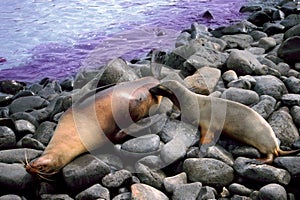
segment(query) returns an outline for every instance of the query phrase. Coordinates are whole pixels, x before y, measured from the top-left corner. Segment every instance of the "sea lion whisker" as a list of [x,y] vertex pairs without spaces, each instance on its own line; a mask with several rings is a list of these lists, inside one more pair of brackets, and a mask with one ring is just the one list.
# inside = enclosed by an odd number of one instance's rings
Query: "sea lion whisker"
[[47,178],[42,175],[38,173],[37,174],[41,179],[49,181],[54,182],[55,180]]

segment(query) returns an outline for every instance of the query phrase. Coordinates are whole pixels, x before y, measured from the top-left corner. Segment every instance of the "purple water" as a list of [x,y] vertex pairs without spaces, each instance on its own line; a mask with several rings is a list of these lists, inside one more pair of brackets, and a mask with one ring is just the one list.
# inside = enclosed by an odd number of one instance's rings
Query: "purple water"
[[[192,22],[203,23],[212,28],[234,22],[245,18],[237,11],[247,0],[170,0],[166,1],[160,0],[153,1],[149,0],[116,0],[107,2],[103,0],[24,0],[2,0],[0,6],[0,39],[1,43],[0,58],[5,58],[0,64],[0,80],[7,79],[13,79],[28,82],[33,82],[45,77],[56,79],[62,79],[75,73],[82,68],[92,68],[101,66],[111,59],[118,57],[122,57],[128,60],[145,56],[153,48],[167,51],[172,49],[176,38],[181,30],[189,28]],[[201,16],[208,10],[213,14],[214,19],[210,20],[205,19]]]

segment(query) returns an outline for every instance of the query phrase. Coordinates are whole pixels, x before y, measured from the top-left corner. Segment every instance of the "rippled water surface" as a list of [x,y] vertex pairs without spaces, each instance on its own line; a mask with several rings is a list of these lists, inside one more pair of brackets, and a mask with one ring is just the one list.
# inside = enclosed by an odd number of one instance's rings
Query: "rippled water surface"
[[[154,0],[113,0],[109,1],[98,0],[1,0],[0,9],[0,79],[14,79],[31,82],[46,77],[61,79],[76,72],[83,67],[95,67],[103,65],[110,59],[121,56],[128,60],[145,56],[150,49],[155,48],[166,50],[173,48],[174,41],[180,31],[189,27],[192,22],[196,21],[214,27],[240,20],[243,16],[237,11],[247,0]],[[213,14],[214,19],[209,21],[202,18],[203,13],[208,10]]]

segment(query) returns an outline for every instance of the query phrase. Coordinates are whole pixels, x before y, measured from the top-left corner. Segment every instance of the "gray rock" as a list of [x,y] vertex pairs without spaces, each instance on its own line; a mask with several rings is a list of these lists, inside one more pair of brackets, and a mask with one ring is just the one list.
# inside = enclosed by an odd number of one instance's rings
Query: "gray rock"
[[74,199],[69,196],[70,195],[64,194],[42,194],[40,198],[42,199],[40,200],[72,200]]
[[275,67],[275,69],[281,73],[281,75],[286,76],[287,76],[288,72],[291,68],[290,67],[287,63],[279,62],[281,63],[278,63]]
[[245,196],[249,196],[253,191],[254,190],[250,189],[243,185],[236,183],[232,183],[234,184],[229,185],[228,189],[231,194],[235,194]]
[[234,195],[232,195],[234,196],[229,199],[232,200],[254,200],[251,198],[246,196]]
[[33,138],[39,141],[45,145],[47,145],[52,137],[56,126],[56,123],[50,122],[51,121],[46,121],[42,123],[41,123],[39,127],[37,129],[34,135],[33,134]]
[[20,120],[22,119],[27,121],[34,125],[37,128],[39,125],[39,123],[36,118],[29,114],[30,113],[22,112],[17,112],[19,113],[15,113],[11,115],[10,114],[10,118],[14,120],[15,121]]
[[15,121],[16,131],[17,132],[17,136],[21,135],[30,134],[34,134],[36,131],[36,127],[28,121],[26,120],[21,120],[23,119]]
[[215,199],[217,194],[217,192],[214,188],[207,186],[203,186],[205,187],[202,187],[199,193],[197,200],[206,200]]
[[18,149],[14,149],[4,150],[0,151],[0,162],[10,164],[16,163],[20,163],[20,161],[24,161],[22,162],[26,163],[26,157],[28,162],[38,157],[42,154],[42,151],[37,150],[33,149],[20,148]]
[[237,34],[233,35],[225,35],[220,38],[227,42],[227,44],[229,47],[230,48],[245,49],[251,46],[249,45],[254,41],[252,37],[250,35],[244,34]]
[[274,160],[274,164],[279,167],[282,168],[286,169],[291,174],[292,178],[300,178],[300,164],[299,166],[300,161],[300,157],[296,156],[290,156],[288,157],[278,157]]
[[126,192],[121,194],[120,194],[114,197],[112,200],[131,200],[131,193],[130,192]]
[[48,101],[38,96],[29,96],[27,97],[23,97],[16,99],[10,104],[9,109],[10,107],[10,112],[13,113],[29,111],[36,109],[39,109],[47,106],[49,103]]
[[74,160],[64,167],[62,171],[63,177],[66,184],[67,188],[73,192],[77,191],[78,192],[91,186],[96,183],[100,182],[103,177],[110,172],[109,166],[104,163],[104,162],[93,156],[89,154],[87,154],[79,157]]
[[288,29],[294,26],[299,24],[300,22],[300,16],[296,14],[290,14],[292,15],[288,15],[285,19],[280,22],[280,24],[281,24],[287,28]]
[[13,100],[13,95],[9,95],[0,93],[0,107],[4,107],[9,105]]
[[163,189],[163,180],[164,180],[166,176],[164,172],[162,170],[158,169],[153,169],[141,163],[137,163],[135,167],[137,174],[138,177],[141,182],[151,186],[158,189]]
[[266,66],[263,66],[252,54],[247,51],[236,50],[232,50],[227,60],[226,65],[227,63],[227,68],[233,70],[239,75],[248,75],[255,74],[259,75],[266,74],[267,70]]
[[187,176],[185,172],[183,172],[181,173],[171,177],[166,177],[163,182],[165,188],[168,193],[173,193],[173,192],[177,186],[184,184],[188,183],[187,182]]
[[152,135],[148,135],[142,136],[129,140],[122,144],[121,148],[126,151],[138,153],[146,153],[153,152],[158,150],[160,145],[160,137],[154,134],[150,134]]
[[291,76],[285,80],[284,81],[284,82],[286,85],[288,89],[291,93],[300,94],[300,79],[297,78],[293,76]]
[[31,137],[25,136],[18,142],[20,144],[22,148],[31,148],[39,150],[43,150],[47,147],[46,146],[37,140]]
[[268,75],[264,76],[255,76],[256,84],[254,88],[254,92],[255,91],[260,95],[268,95],[273,97],[277,100],[280,100],[282,96],[283,95],[288,93],[287,89],[282,81],[274,76]]
[[46,108],[41,108],[43,109],[35,110],[29,113],[31,115],[38,121],[40,122],[45,121],[50,117],[50,115],[49,111],[46,110]]
[[276,111],[269,117],[268,122],[271,126],[275,134],[279,139],[280,140],[282,145],[287,146],[292,146],[293,143],[298,139],[299,139],[299,134],[297,129],[294,123],[293,122],[291,115],[289,113],[289,109],[285,107],[283,107]]
[[250,52],[251,54],[256,55],[261,55],[265,54],[265,49],[260,47],[249,47],[246,49],[244,49]]
[[263,24],[270,21],[271,19],[271,18],[268,14],[263,11],[259,11],[255,12],[248,17],[248,21],[258,26],[263,26]]
[[116,188],[121,186],[127,181],[132,178],[132,174],[129,171],[125,170],[120,170],[113,173],[108,174],[103,177],[102,182],[103,186],[110,188]]
[[300,106],[293,106],[290,111],[292,117],[295,124],[299,129],[300,125]]
[[232,168],[228,165],[220,161],[214,159],[208,158],[189,158],[184,161],[183,167],[183,171],[188,174],[188,179],[193,182],[200,182],[204,185],[211,185],[219,187],[225,186],[230,184],[232,181],[234,177],[234,172]]
[[250,34],[254,40],[254,41],[258,41],[260,39],[264,37],[268,37],[268,35],[264,32],[256,30],[255,30],[250,33]]
[[287,193],[284,187],[278,184],[269,184],[263,187],[259,190],[259,197],[260,199],[269,200],[287,200]]
[[235,160],[234,167],[235,172],[239,175],[245,178],[256,181],[264,183],[277,183],[285,185],[288,185],[291,179],[289,172],[283,169],[276,168],[272,166],[264,164],[260,164],[255,160],[250,159],[241,157],[240,157]]
[[219,69],[208,67],[203,67],[199,69],[191,76],[189,76],[184,79],[184,81],[187,87],[193,90],[193,92],[206,95],[212,93],[219,80],[221,76],[221,72]]
[[191,40],[191,34],[185,31],[181,33],[180,33],[178,37],[176,39],[175,44],[175,48],[185,45],[188,45],[190,40]]
[[263,30],[267,35],[271,36],[275,34],[283,33],[285,29],[285,26],[282,25],[277,23],[265,23],[263,26]]
[[96,184],[92,186],[81,192],[75,196],[75,200],[79,200],[94,199],[101,199],[110,200],[110,194],[108,189],[104,187],[103,188],[100,184]]
[[264,119],[268,119],[268,118],[275,110],[276,102],[277,104],[276,99],[268,95],[261,95],[260,97],[260,101],[251,108],[261,115]]
[[142,200],[140,199],[147,200],[152,200],[156,199],[163,200],[169,200],[169,199],[165,194],[158,190],[150,186],[143,184],[136,183],[138,184],[133,184],[131,187],[132,196],[131,199],[134,200]]
[[287,74],[288,77],[292,76],[297,77],[299,77],[300,76],[300,72],[297,71],[293,69],[290,69]]
[[43,98],[48,100],[52,100],[59,95],[62,91],[61,87],[57,81],[51,81],[53,82],[49,82],[43,89],[38,92],[38,95]]
[[299,62],[300,60],[300,47],[299,49],[300,43],[300,36],[293,36],[295,37],[291,37],[284,41],[280,46],[278,50],[278,56],[288,62]]
[[260,158],[260,153],[256,148],[249,146],[242,146],[234,148],[231,152],[234,157],[239,157],[256,158]]
[[284,39],[285,39],[296,36],[300,36],[300,25],[298,25],[300,24],[296,25],[291,28],[284,33]]
[[191,36],[193,39],[198,38],[204,35],[208,35],[209,34],[208,29],[205,25],[201,24],[196,23],[198,22],[193,22],[191,25]]
[[284,104],[282,105],[291,106],[300,106],[300,94],[285,94],[284,96],[283,94],[281,101]]
[[280,21],[284,19],[285,17],[284,11],[283,13],[281,10],[277,10],[275,11],[274,11],[272,15],[272,19],[276,21]]
[[162,160],[159,156],[151,155],[149,156],[147,156],[137,161],[140,163],[147,166],[151,169],[154,170],[159,169],[163,169],[161,168],[165,167],[165,162],[164,164]]
[[274,38],[270,37],[263,37],[265,38],[261,38],[258,42],[258,47],[260,47],[264,49],[266,50],[264,51],[267,51],[276,46],[276,42]]
[[12,194],[10,194],[6,195],[0,196],[0,200],[22,200],[22,198],[20,196]]
[[232,87],[237,88],[244,89],[248,90],[251,89],[251,83],[249,81],[241,79],[237,79],[239,80],[230,81],[232,82],[228,83],[227,87]]
[[172,199],[175,200],[195,199],[197,198],[200,191],[202,187],[202,184],[199,182],[194,182],[196,183],[182,184],[176,187],[173,193]]
[[258,27],[246,20],[242,20],[242,21],[228,26],[223,29],[222,28],[222,33],[226,35],[231,35],[241,33],[246,33],[246,34],[250,32],[254,29],[258,29],[256,28]]
[[16,137],[14,132],[9,128],[5,126],[0,126],[0,149],[8,149],[14,147],[16,144]]
[[224,91],[221,97],[221,98],[234,101],[247,105],[249,105],[257,103],[259,101],[259,97],[257,93],[253,91],[244,89],[231,87]]
[[13,191],[17,193],[18,192],[23,192],[30,188],[34,181],[34,177],[27,173],[23,165],[21,164],[12,164],[0,163],[0,182],[1,190],[4,191]]
[[230,82],[238,79],[238,77],[234,70],[229,70],[227,71],[222,74],[222,78],[224,81],[229,83]]
[[254,77],[249,75],[244,75],[246,76],[240,76],[239,79],[247,81],[251,83],[251,88],[252,88],[256,85],[256,81]]
[[162,159],[166,164],[170,164],[182,158],[186,155],[186,152],[187,148],[183,141],[178,137],[175,138],[166,144],[165,144],[161,150],[160,155]]
[[231,154],[227,151],[221,146],[220,145],[217,145],[209,147],[207,153],[206,157],[211,158],[213,158],[221,161],[225,163],[230,166],[233,166],[234,162],[234,160]]
[[124,168],[124,167],[121,157],[118,157],[120,156],[113,154],[115,153],[109,153],[103,154],[100,150],[100,154],[98,154],[94,152],[93,151],[93,155],[97,155],[95,156],[100,159],[100,160],[104,162],[108,165],[112,167],[117,169],[121,169]]

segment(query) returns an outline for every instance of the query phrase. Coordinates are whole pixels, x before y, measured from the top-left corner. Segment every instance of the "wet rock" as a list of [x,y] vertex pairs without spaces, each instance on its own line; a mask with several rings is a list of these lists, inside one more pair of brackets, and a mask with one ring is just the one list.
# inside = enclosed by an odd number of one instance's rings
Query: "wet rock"
[[268,35],[264,32],[256,30],[255,30],[250,33],[250,34],[254,40],[254,41],[258,41],[260,39],[264,37],[268,37]]
[[277,23],[265,23],[263,26],[263,31],[269,36],[271,36],[275,34],[283,33],[285,29],[285,26],[282,25]]
[[288,15],[285,19],[280,22],[280,24],[281,24],[287,28],[288,29],[294,26],[299,24],[300,22],[300,15],[294,14],[290,14],[292,15]]
[[291,174],[292,178],[300,178],[300,164],[299,166],[300,161],[300,157],[296,156],[289,156],[287,157],[278,157],[274,160],[274,164],[279,167],[282,168],[286,169]]
[[163,187],[163,181],[166,177],[165,173],[162,170],[158,169],[153,169],[150,167],[146,165],[141,163],[137,163],[135,167],[137,174],[137,175],[141,182],[151,186],[158,189],[162,189]]
[[263,118],[268,119],[268,118],[275,110],[276,102],[277,104],[276,99],[268,95],[261,95],[260,98],[259,102],[252,107],[253,111],[254,110],[262,116]]
[[248,90],[251,89],[251,83],[249,81],[242,79],[237,79],[239,80],[230,81],[232,82],[228,83],[227,87],[230,87],[228,88],[232,87],[237,88],[244,89]]
[[251,23],[249,23],[249,21],[244,20],[242,21],[228,26],[223,29],[222,28],[222,33],[226,35],[226,34],[231,35],[241,33],[248,33],[252,31],[252,30],[257,28],[256,26]]
[[203,67],[198,70],[191,76],[186,77],[184,80],[184,81],[189,89],[190,88],[196,93],[207,95],[213,92],[213,91],[219,80],[221,76],[221,72],[219,69],[208,67]]
[[278,184],[269,184],[263,187],[259,190],[259,197],[260,199],[271,200],[287,200],[287,193],[284,187]]
[[30,96],[26,97],[22,97],[15,100],[10,104],[10,112],[13,113],[30,111],[35,109],[39,109],[45,107],[49,104],[49,102],[42,98],[38,96]]
[[110,198],[110,194],[108,189],[104,187],[103,188],[100,184],[96,184],[92,186],[81,192],[75,196],[75,200],[79,200],[94,199],[102,199],[109,200]]
[[245,49],[251,46],[249,45],[254,41],[252,37],[250,35],[244,34],[237,34],[233,35],[225,35],[220,38],[227,42],[227,44],[229,47],[230,48]]
[[206,157],[211,158],[213,158],[221,161],[225,163],[230,166],[233,166],[234,162],[234,160],[231,154],[227,151],[221,146],[220,145],[217,145],[209,147],[207,153]]
[[62,91],[61,86],[55,81],[51,81],[53,82],[49,82],[43,89],[38,92],[38,95],[45,99],[50,100],[51,100],[58,96]]
[[29,122],[37,128],[39,125],[39,123],[36,118],[31,115],[31,114],[24,112],[17,112],[19,113],[15,113],[11,115],[10,114],[10,119],[11,117],[14,121],[21,120],[25,120]]
[[253,91],[244,89],[231,87],[224,91],[221,97],[222,98],[229,100],[235,101],[246,105],[249,105],[257,103],[259,101],[259,97],[257,93]]
[[74,87],[74,79],[73,77],[69,77],[65,79],[60,82],[60,85],[63,91],[72,91]]
[[283,13],[281,10],[277,10],[273,13],[272,18],[272,19],[276,21],[280,21],[284,19],[285,17],[284,11]]
[[259,63],[259,62],[252,54],[247,51],[236,50],[232,50],[227,60],[226,65],[227,63],[227,68],[233,70],[239,75],[245,75],[256,74],[261,75],[266,73],[267,72],[267,68]]
[[29,113],[31,115],[39,122],[45,121],[49,119],[50,115],[49,110],[48,112],[46,108],[41,108],[43,109],[35,110]]
[[0,162],[10,164],[16,163],[20,163],[22,160],[25,164],[27,157],[27,161],[30,161],[38,157],[42,154],[42,151],[33,149],[21,148],[17,149],[13,149],[5,150],[0,151]]
[[22,200],[22,198],[20,196],[12,194],[10,194],[6,195],[0,196],[0,200]]
[[185,31],[181,33],[180,34],[176,39],[175,46],[175,48],[185,45],[188,45],[190,40],[191,40],[191,34]]
[[5,107],[0,107],[0,117],[5,118],[9,118],[9,108]]
[[238,79],[238,77],[234,70],[229,70],[227,71],[222,74],[222,78],[225,82],[229,83],[230,82]]
[[239,157],[256,158],[260,158],[260,154],[258,150],[256,148],[248,146],[242,146],[234,148],[231,152],[232,154],[235,158]]
[[262,10],[262,7],[259,5],[244,5],[240,8],[239,12],[244,13],[244,12],[248,12],[252,13],[253,12]]
[[281,100],[283,104],[283,105],[290,106],[300,106],[300,94],[287,94],[283,95]]
[[20,142],[21,147],[24,148],[31,148],[39,150],[43,150],[47,147],[46,146],[37,140],[31,137],[25,136],[17,143],[19,144]]
[[199,193],[197,200],[202,200],[215,199],[217,194],[217,192],[214,188],[207,186],[203,186],[205,187],[202,187]]
[[183,166],[184,172],[188,174],[188,179],[193,182],[200,182],[204,185],[211,185],[219,187],[225,186],[231,183],[234,177],[234,173],[232,168],[228,165],[220,161],[214,159],[208,158],[190,158],[185,160]]
[[[86,85],[86,84],[92,80],[99,74],[99,70],[85,69],[83,69],[77,73],[74,82],[74,89],[81,88]],[[92,88],[96,88],[98,83],[97,81],[96,85],[93,85]]]
[[284,39],[286,39],[296,36],[300,36],[300,26],[299,24],[295,26],[294,26],[288,30],[284,33]]
[[293,143],[298,139],[299,139],[299,134],[290,114],[288,108],[284,107],[283,107],[276,111],[269,117],[268,122],[271,126],[275,134],[279,139],[280,140],[282,145],[287,146],[292,146]]
[[4,94],[0,93],[0,107],[8,106],[13,100],[13,96],[12,95]]
[[151,152],[156,151],[159,149],[160,143],[160,137],[154,134],[150,134],[150,135],[141,136],[127,141],[124,143],[123,143],[121,148],[126,151],[138,153],[147,153]]
[[81,191],[81,190],[89,187],[99,182],[104,176],[110,172],[109,166],[104,163],[104,162],[89,154],[87,154],[77,158],[70,163],[64,167],[62,171],[64,180],[66,184],[67,188],[73,192],[77,191]]
[[288,62],[299,62],[300,60],[300,47],[299,49],[300,43],[300,36],[293,36],[295,37],[291,37],[284,41],[280,46],[278,50],[278,57],[282,58],[283,59]]
[[228,186],[229,191],[231,194],[235,194],[245,196],[249,196],[253,191],[254,190],[250,189],[243,185],[236,183],[232,183],[234,184],[229,185],[229,188]]
[[51,121],[46,121],[42,123],[41,123],[37,130],[33,136],[33,138],[39,141],[45,145],[47,145],[52,137],[56,126],[56,123],[50,122]]
[[20,91],[24,89],[25,89],[26,84],[24,83],[13,80],[3,80],[1,81],[0,82],[0,92],[4,92],[3,93],[15,95],[16,94]]
[[120,194],[114,197],[112,200],[131,200],[131,193],[130,192],[126,192],[121,194]]
[[72,200],[74,199],[69,196],[70,195],[64,194],[42,194],[40,198],[42,199],[40,200]]
[[18,192],[23,192],[30,187],[33,182],[33,177],[27,173],[23,165],[24,164],[12,164],[0,163],[0,185],[2,189],[0,190],[5,191],[12,191],[17,193]]
[[248,17],[248,21],[258,26],[263,26],[263,24],[270,21],[271,19],[271,17],[269,15],[262,11],[259,11],[255,12]]
[[280,100],[282,96],[283,95],[288,93],[287,89],[282,81],[274,76],[268,75],[264,76],[255,76],[256,84],[254,88],[254,92],[255,91],[260,95],[268,95],[273,97],[277,100]]
[[103,186],[110,188],[116,188],[121,186],[132,178],[132,174],[129,171],[125,170],[120,170],[113,173],[108,174],[103,177],[102,182]]
[[293,14],[297,13],[297,2],[291,1],[290,1],[286,3],[281,6],[281,10],[287,15]]
[[272,166],[264,164],[260,164],[255,160],[250,159],[241,157],[240,157],[235,160],[234,166],[233,166],[236,173],[241,176],[248,179],[260,182],[267,183],[277,183],[285,185],[289,184],[291,177],[287,170],[276,168]]
[[163,182],[165,188],[168,193],[173,193],[173,192],[177,186],[184,184],[188,183],[187,182],[187,176],[185,172],[183,172],[181,173],[171,177],[166,177]]
[[260,47],[264,49],[266,50],[264,51],[267,51],[275,47],[276,46],[276,42],[274,38],[270,37],[263,37],[265,38],[261,38],[258,43],[258,47]]
[[288,89],[291,93],[300,94],[300,79],[297,78],[293,76],[290,76],[290,77],[284,80],[284,82],[286,85]]
[[202,184],[199,182],[194,182],[196,183],[182,184],[176,187],[173,193],[172,199],[174,200],[191,199],[196,199],[202,187]]
[[158,190],[150,186],[143,184],[133,184],[131,187],[132,196],[131,199],[134,200],[155,200],[153,199],[167,200],[169,199],[165,194]]
[[299,129],[300,125],[300,106],[293,106],[290,111],[292,117],[295,124]]
[[30,92],[31,91],[35,94],[36,94],[41,90],[43,89],[43,86],[37,83],[35,83],[30,86],[29,87]]
[[34,125],[28,121],[26,120],[21,120],[23,119],[15,121],[16,130],[17,132],[17,138],[20,135],[30,134],[34,134],[36,131],[36,129]]
[[0,126],[0,149],[8,149],[14,147],[16,144],[16,137],[14,132],[9,128],[5,126]]

